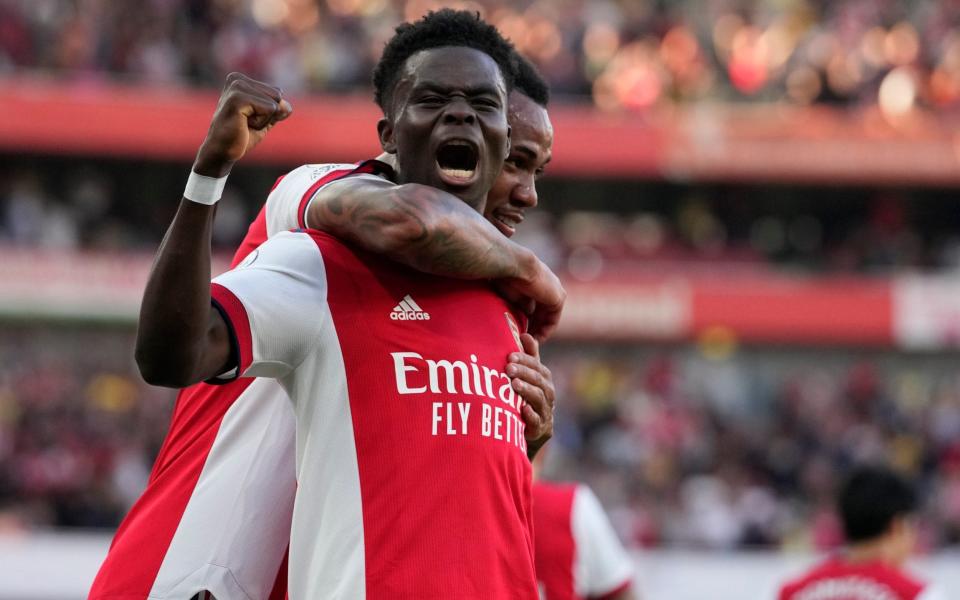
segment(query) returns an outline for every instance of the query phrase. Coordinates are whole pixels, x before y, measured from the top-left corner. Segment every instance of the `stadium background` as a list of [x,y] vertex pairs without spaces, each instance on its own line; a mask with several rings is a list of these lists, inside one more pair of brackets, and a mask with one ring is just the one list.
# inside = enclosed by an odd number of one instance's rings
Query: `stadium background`
[[[954,592],[959,589],[960,499],[960,219],[955,196],[960,177],[960,6],[947,1],[825,0],[684,1],[528,0],[517,2],[446,2],[480,10],[536,62],[553,86],[554,160],[540,186],[541,203],[517,235],[562,275],[571,295],[560,332],[544,351],[558,388],[557,426],[549,457],[549,476],[584,480],[598,493],[625,543],[637,552],[638,583],[648,598],[751,598],[842,540],[830,498],[843,468],[858,460],[885,461],[919,480],[922,492],[920,568]],[[146,270],[173,211],[225,74],[235,69],[284,87],[297,112],[234,171],[217,218],[216,244],[223,262],[236,245],[276,176],[302,162],[350,162],[376,153],[375,111],[368,85],[370,70],[393,26],[442,4],[423,0],[152,0],[138,4],[94,0],[0,0],[0,320],[0,598],[82,598],[118,521],[142,489],[168,422],[173,392],[144,385],[131,361],[134,321]]]

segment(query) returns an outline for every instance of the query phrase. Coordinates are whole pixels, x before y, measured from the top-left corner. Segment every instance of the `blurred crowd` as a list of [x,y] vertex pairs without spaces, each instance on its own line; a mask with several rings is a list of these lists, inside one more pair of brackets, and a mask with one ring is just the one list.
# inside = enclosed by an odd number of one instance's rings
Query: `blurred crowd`
[[935,0],[900,2],[889,0],[722,0],[700,1],[608,0],[155,0],[133,3],[98,0],[3,0],[0,4],[0,73],[37,70],[84,80],[107,78],[162,84],[219,86],[225,74],[236,69],[278,84],[288,91],[353,89],[368,85],[371,68],[395,26],[440,6],[476,9],[496,25],[539,65],[559,95],[589,98],[604,110],[643,110],[671,103],[705,99],[782,101],[800,104],[823,102],[854,106],[878,106],[893,117],[918,108],[953,110],[960,99],[960,10],[955,3]]
[[169,424],[173,396],[169,391],[146,386],[135,373],[132,357],[133,334],[127,330],[39,328],[22,327],[6,324],[0,347],[0,533],[45,526],[95,528],[115,527],[145,486],[152,462]]
[[631,546],[679,546],[718,549],[773,546],[826,550],[842,543],[842,533],[833,507],[834,491],[846,468],[855,462],[888,463],[920,484],[922,545],[926,550],[960,542],[960,380],[953,365],[955,360],[834,352],[739,351],[728,341],[707,341],[696,347],[656,350],[595,349],[592,356],[581,346],[550,350],[546,360],[554,372],[558,389],[558,430],[548,455],[549,476],[580,479],[590,483],[607,505],[622,536]]
[[[947,272],[960,270],[960,217],[951,198],[938,191],[906,191],[839,188],[819,189],[751,185],[685,186],[636,182],[569,182],[548,177],[539,184],[541,202],[518,229],[516,240],[532,249],[555,269],[585,281],[611,274],[661,269],[682,263],[683,268],[775,269],[828,274],[860,273],[879,274],[916,270]],[[98,166],[75,160],[49,158],[0,168],[0,244],[65,250],[154,251],[182,189],[186,167],[145,163],[140,168],[120,163]],[[261,205],[264,194],[282,170],[253,167],[238,171],[227,184],[225,200],[220,203],[214,234],[214,247],[227,254],[236,248]]]
[[[921,483],[923,546],[929,549],[960,542],[960,380],[948,357],[932,360],[905,355],[840,353],[789,351],[757,352],[714,341],[688,347],[632,349],[562,345],[548,347],[547,363],[552,367],[559,394],[556,436],[547,449],[547,477],[584,480],[595,488],[627,544],[638,547],[680,546],[720,549],[758,546],[826,549],[842,541],[830,500],[839,477],[853,461],[886,461]],[[0,531],[49,527],[114,527],[145,484],[153,458],[167,429],[174,392],[141,384],[131,363],[131,331],[57,327],[11,326],[0,347]]]

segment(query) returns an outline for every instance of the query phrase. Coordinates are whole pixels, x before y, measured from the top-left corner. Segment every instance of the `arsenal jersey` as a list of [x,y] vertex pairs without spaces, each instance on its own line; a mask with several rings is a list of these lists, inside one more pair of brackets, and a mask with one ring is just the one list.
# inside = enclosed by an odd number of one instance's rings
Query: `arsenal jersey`
[[351,249],[325,233],[310,231],[278,234],[249,255],[237,268],[214,279],[212,297],[231,327],[241,377],[276,377],[292,399],[297,422],[296,453],[297,490],[291,535],[289,585],[290,598],[463,599],[536,599],[530,495],[530,469],[520,411],[522,403],[505,372],[508,354],[519,348],[517,314],[484,283],[446,279],[415,272],[381,257]]
[[[169,430],[155,462],[146,488],[121,524],[88,595],[93,600],[184,599],[206,590],[219,600],[274,598],[284,600],[286,586],[283,558],[288,546],[296,485],[294,441],[296,420],[287,394],[275,379],[241,379],[221,385],[197,384],[179,392]],[[390,176],[391,168],[375,160],[356,164],[311,164],[300,166],[278,180],[233,259],[233,267],[271,235],[304,226],[308,204],[321,188],[348,177]]]
[[564,484],[538,481],[533,484],[535,539],[535,564],[541,600],[575,600],[607,598],[631,586],[635,567],[619,540],[596,497],[587,486],[576,484]]
[[834,557],[820,564],[801,577],[788,583],[782,587],[778,596],[779,600],[946,600],[937,590],[914,578],[905,571],[878,561],[862,562],[850,562],[841,557]]

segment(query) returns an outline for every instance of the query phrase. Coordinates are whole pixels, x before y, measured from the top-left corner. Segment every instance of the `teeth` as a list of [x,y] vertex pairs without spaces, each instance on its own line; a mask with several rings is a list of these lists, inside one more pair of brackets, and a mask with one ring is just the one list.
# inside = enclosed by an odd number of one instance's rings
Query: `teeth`
[[442,168],[441,171],[446,175],[450,177],[461,179],[468,179],[472,177],[474,173],[474,170],[467,170],[446,168]]

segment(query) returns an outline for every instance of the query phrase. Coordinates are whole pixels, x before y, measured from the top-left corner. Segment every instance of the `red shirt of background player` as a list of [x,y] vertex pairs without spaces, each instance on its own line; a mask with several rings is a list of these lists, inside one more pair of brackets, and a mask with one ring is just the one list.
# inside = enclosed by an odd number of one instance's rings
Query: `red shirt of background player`
[[781,589],[778,600],[873,600],[933,600],[937,593],[927,586],[896,567],[877,561],[860,563],[847,561],[841,557],[834,557],[822,563],[800,578],[787,584]]

